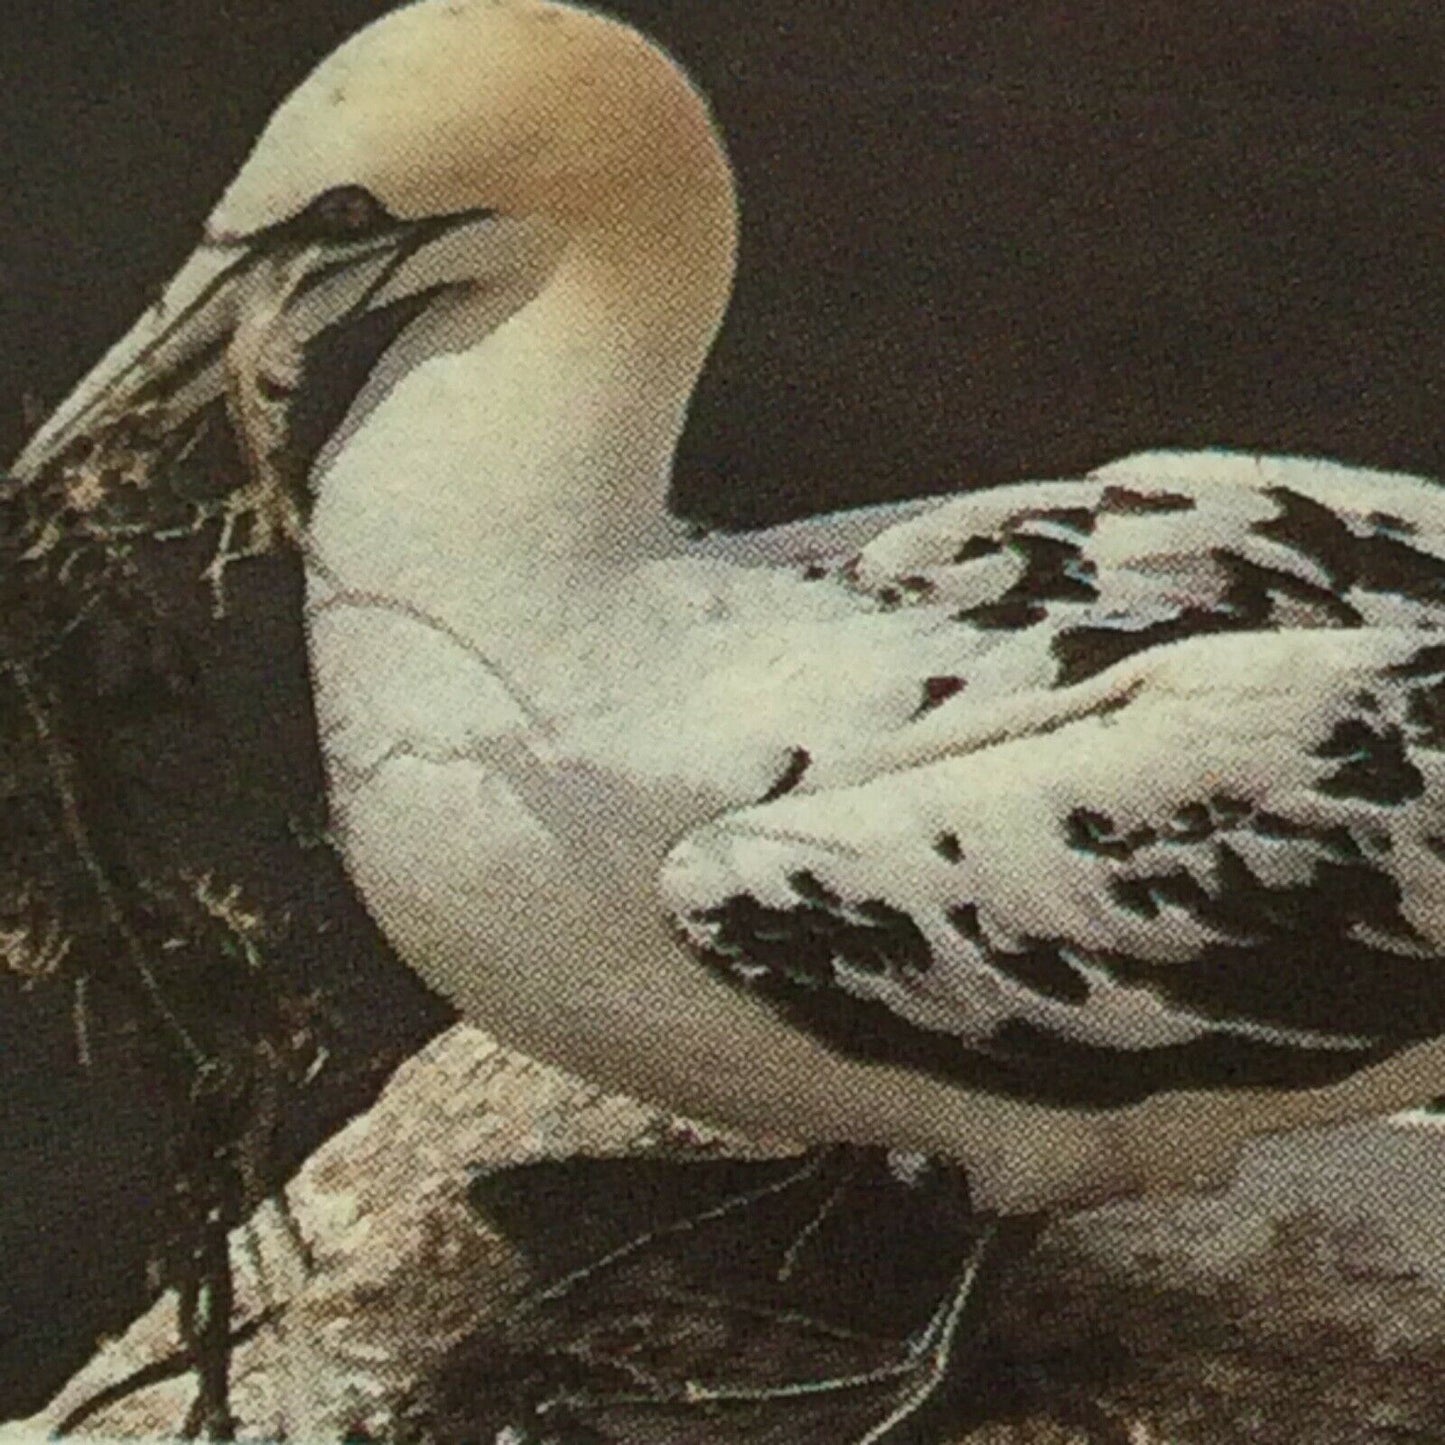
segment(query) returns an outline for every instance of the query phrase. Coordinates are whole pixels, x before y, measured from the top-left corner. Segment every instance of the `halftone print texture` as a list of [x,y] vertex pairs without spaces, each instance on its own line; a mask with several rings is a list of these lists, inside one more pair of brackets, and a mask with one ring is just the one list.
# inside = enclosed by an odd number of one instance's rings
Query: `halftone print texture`
[[[827,36],[801,15],[612,14],[554,0],[421,0],[380,13],[310,16],[324,44],[258,29],[291,68],[238,130],[179,244],[68,393],[36,364],[0,503],[0,1036],[13,1045],[13,1193],[0,1225],[21,1260],[0,1315],[1,1377],[28,1429],[168,1436],[525,1441],[1188,1441],[1445,1439],[1435,1099],[1445,1077],[1445,466],[1430,415],[1436,239],[1417,184],[1440,157],[1425,104],[1445,30],[1416,16],[1267,14],[1240,23],[969,6],[951,20],[833,11]],[[54,1211],[76,1273],[49,1278],[40,1222]],[[76,267],[101,316],[114,301],[95,257]],[[37,190],[53,203],[65,184],[37,153]],[[62,1376],[149,1304],[58,1396]],[[84,1251],[114,1221],[110,1260]]]

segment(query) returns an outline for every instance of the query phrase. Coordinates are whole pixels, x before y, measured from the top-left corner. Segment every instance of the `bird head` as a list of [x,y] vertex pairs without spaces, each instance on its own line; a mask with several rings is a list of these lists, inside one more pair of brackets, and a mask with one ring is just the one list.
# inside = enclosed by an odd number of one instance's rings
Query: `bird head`
[[[253,427],[252,450],[281,444],[298,396],[319,379],[343,390],[323,410],[332,428],[386,355],[410,358],[475,345],[532,302],[565,266],[588,275],[568,304],[632,326],[652,326],[663,351],[675,332],[692,353],[711,345],[731,284],[736,223],[731,172],[703,100],[676,63],[633,30],[598,13],[548,0],[423,0],[382,17],[338,48],[281,104],[206,224],[200,244],[157,301],[38,432],[15,465],[23,478],[122,424],[174,445],[217,403]],[[345,365],[315,363],[358,338],[363,355]]]

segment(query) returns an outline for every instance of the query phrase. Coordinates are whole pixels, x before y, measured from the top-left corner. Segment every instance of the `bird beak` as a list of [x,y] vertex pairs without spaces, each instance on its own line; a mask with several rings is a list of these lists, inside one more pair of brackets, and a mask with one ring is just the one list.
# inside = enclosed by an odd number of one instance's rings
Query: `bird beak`
[[[209,234],[157,301],[79,385],[30,441],[11,470],[21,479],[83,466],[94,476],[123,455],[128,476],[135,481],[137,456],[145,472],[189,450],[219,412],[241,436],[243,453],[285,444],[298,393],[313,379],[347,393],[330,401],[330,425],[335,426],[382,355],[406,326],[443,297],[484,286],[490,270],[507,264],[509,225],[486,211],[397,223],[364,237],[319,241],[296,237],[284,226],[246,237]],[[319,357],[335,363],[334,343],[360,335],[364,354],[340,365],[318,366]]]

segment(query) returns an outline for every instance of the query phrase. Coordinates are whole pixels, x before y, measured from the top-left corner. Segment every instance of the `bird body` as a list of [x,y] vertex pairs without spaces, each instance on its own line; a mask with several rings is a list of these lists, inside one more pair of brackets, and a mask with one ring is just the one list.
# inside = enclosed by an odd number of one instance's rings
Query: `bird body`
[[[1157,515],[1126,549],[1102,512],[1084,547],[1101,599],[1053,601],[1040,618],[1005,628],[960,616],[957,595],[880,603],[852,548],[820,563],[831,520],[742,540],[743,551],[793,550],[792,564],[722,561],[722,539],[617,571],[605,592],[560,595],[561,627],[441,639],[427,619],[366,600],[312,615],[321,709],[343,850],[388,935],[464,1010],[533,1053],[676,1108],[813,1141],[880,1142],[966,1160],[980,1199],[998,1208],[1034,1208],[1216,1180],[1252,1133],[1400,1108],[1429,1094],[1441,1051],[1410,1046],[1438,1029],[1438,858],[1428,841],[1438,797],[1434,759],[1411,738],[1412,659],[1430,651],[1416,627],[1336,627],[1333,609],[1414,608],[1381,592],[1324,589],[1288,631],[1241,630],[1227,564],[1205,581],[1203,536],[1182,547],[1177,513]],[[1420,790],[1408,799],[1329,794],[1341,734],[1372,687],[1379,692],[1379,733],[1408,739]],[[980,498],[972,535],[1049,535],[1039,500],[1073,506],[1125,490],[1109,471],[1084,483],[1040,484]],[[1239,481],[1182,480],[1155,458],[1152,485],[1217,503],[1243,553],[1278,509]],[[881,905],[910,930],[887,977],[849,969],[849,932]],[[949,560],[963,548],[957,502],[897,522],[878,512],[870,559],[932,522],[954,530]],[[1085,676],[1069,638],[1092,637],[1106,615],[1136,652]],[[1044,939],[1078,959],[1049,980],[1008,966]],[[853,1016],[888,1014],[886,1029],[821,1020],[806,1005],[821,990]],[[720,937],[740,899],[772,913],[752,929]],[[799,997],[781,998],[758,960],[781,958]],[[1153,614],[1186,622],[1177,641],[1150,645]],[[965,947],[958,916],[999,945],[991,958]],[[1282,568],[1267,605],[1305,610]],[[1026,1021],[1038,1037],[998,1048],[996,1034]],[[1326,885],[1343,885],[1344,911],[1319,908]],[[1349,909],[1378,886],[1382,915]],[[1421,528],[1434,499],[1422,486],[1414,487]],[[480,697],[443,702],[468,677]],[[1256,910],[1244,883],[1279,896]],[[1275,975],[1273,985],[1243,984],[1240,971]],[[379,685],[387,659],[409,659]]]
[[[43,479],[72,445],[162,392],[171,434],[222,406],[252,467],[231,484],[299,546],[306,565],[306,625],[334,834],[366,905],[403,958],[470,1016],[521,1049],[679,1110],[811,1142],[879,1143],[959,1160],[986,1207],[1024,1212],[1218,1180],[1250,1135],[1397,1109],[1434,1093],[1445,1061],[1443,652],[1429,641],[1445,607],[1445,500],[1424,480],[1305,459],[1215,453],[1139,455],[1082,477],[844,514],[748,537],[687,540],[666,510],[673,455],[731,288],[737,225],[731,174],[704,102],[674,64],[625,26],[550,0],[425,0],[382,19],[336,53],[283,105],[212,218],[199,257],[32,443],[17,470]],[[384,322],[369,369],[304,467],[308,508],[286,505],[291,411],[328,337]]]

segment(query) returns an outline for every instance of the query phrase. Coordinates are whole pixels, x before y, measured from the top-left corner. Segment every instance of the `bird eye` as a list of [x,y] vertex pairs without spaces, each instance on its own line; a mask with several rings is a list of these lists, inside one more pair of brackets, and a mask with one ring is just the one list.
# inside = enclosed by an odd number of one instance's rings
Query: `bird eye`
[[340,242],[364,238],[395,224],[396,219],[370,191],[360,185],[345,185],[328,190],[316,198],[288,227],[295,239]]

